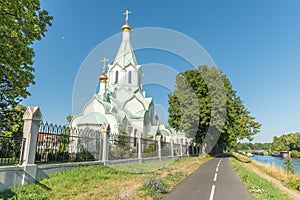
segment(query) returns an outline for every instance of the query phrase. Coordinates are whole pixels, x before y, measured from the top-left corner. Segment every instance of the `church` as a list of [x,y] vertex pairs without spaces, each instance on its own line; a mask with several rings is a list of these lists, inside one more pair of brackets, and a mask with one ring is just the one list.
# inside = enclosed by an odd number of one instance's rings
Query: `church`
[[128,136],[136,137],[138,135],[145,137],[154,139],[156,135],[160,134],[165,142],[170,142],[172,136],[175,142],[179,143],[179,140],[187,142],[183,133],[177,133],[172,129],[163,124],[160,124],[152,98],[146,96],[146,93],[143,89],[143,73],[142,66],[138,64],[130,39],[132,29],[128,22],[128,14],[131,13],[127,10],[124,14],[126,15],[126,23],[121,27],[122,33],[122,40],[112,64],[106,65],[107,60],[105,57],[102,61],[104,65],[103,67],[103,71],[99,77],[99,83],[100,87],[98,92],[96,92],[87,104],[83,108],[81,113],[73,117],[70,126],[82,129],[87,128],[99,130],[101,124],[109,124],[111,134],[117,135],[122,131],[126,132]]

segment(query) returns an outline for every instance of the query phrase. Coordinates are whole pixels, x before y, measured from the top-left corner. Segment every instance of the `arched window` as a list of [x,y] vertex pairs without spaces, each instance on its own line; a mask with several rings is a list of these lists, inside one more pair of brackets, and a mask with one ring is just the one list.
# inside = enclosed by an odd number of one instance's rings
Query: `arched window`
[[140,75],[141,77],[140,72],[138,72],[137,80],[138,78],[137,83],[138,81],[138,87],[140,87],[141,82],[140,77]]
[[115,73],[115,83],[118,83],[119,73],[117,70]]
[[128,73],[128,83],[131,84],[132,82],[132,72],[130,70]]

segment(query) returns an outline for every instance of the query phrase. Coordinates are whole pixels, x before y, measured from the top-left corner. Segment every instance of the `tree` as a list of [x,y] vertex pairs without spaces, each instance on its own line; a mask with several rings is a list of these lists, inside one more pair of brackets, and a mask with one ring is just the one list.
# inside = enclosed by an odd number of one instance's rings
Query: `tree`
[[[39,0],[33,0],[29,1],[25,0],[2,0],[0,4],[0,33],[1,37],[0,44],[0,74],[2,78],[0,85],[0,114],[1,120],[5,120],[6,115],[9,110],[14,107],[30,94],[27,89],[31,84],[34,84],[34,78],[33,71],[34,73],[33,63],[34,51],[31,46],[34,41],[42,39],[47,31],[47,27],[52,25],[51,24],[52,17],[48,15],[47,11],[41,9]],[[0,129],[2,130],[8,129],[2,122]]]
[[[230,81],[227,78],[221,71],[214,67],[201,66],[196,70],[189,70],[183,73],[180,73],[176,78],[175,91],[171,94],[169,94],[169,123],[176,131],[181,130],[185,132],[187,137],[193,137],[195,142],[200,143],[204,142],[208,145],[215,145],[215,141],[217,140],[216,147],[223,149],[229,149],[234,148],[237,144],[238,139],[242,139],[246,138],[251,140],[258,131],[259,133],[260,125],[245,107],[241,99],[232,88]],[[196,132],[195,136],[191,134],[191,131]]]
[[2,118],[0,121],[0,135],[10,136],[17,137],[22,137],[23,131],[23,114],[25,113],[26,109],[26,107],[20,104],[16,105],[18,106],[8,108],[8,109],[3,112]]
[[300,133],[288,133],[290,134],[283,135],[279,137],[276,137],[276,135],[273,139],[272,146],[272,150],[275,151],[291,151],[293,150],[300,151]]

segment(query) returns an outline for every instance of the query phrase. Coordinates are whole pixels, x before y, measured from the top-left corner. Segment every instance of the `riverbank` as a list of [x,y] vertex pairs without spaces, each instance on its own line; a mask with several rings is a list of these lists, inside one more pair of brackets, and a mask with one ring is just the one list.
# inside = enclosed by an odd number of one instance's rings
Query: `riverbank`
[[[284,193],[290,194],[289,195],[289,196],[295,199],[300,199],[300,175],[296,174],[290,174],[277,167],[270,165],[264,165],[253,160],[249,158],[236,153],[232,154],[240,161],[241,166],[247,170],[252,172],[259,176],[265,180],[267,180],[269,183],[274,185]],[[264,187],[268,187],[266,186],[261,186]],[[266,189],[264,188],[259,188],[262,189]]]
[[[270,165],[275,166],[282,169],[284,168],[285,159],[283,158],[270,156],[254,155],[250,157],[252,158],[251,159],[256,161],[265,165]],[[298,158],[292,158],[290,159],[294,167],[294,172],[300,174],[300,159]]]

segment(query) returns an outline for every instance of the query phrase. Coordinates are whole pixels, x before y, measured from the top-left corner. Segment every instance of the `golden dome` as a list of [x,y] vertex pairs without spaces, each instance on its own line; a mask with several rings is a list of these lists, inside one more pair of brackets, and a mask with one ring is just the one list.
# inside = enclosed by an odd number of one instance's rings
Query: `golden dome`
[[108,78],[109,77],[105,74],[101,74],[99,78],[99,81],[102,82],[107,82]]
[[121,29],[123,31],[127,30],[131,31],[131,26],[126,23],[126,24],[123,25]]

